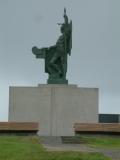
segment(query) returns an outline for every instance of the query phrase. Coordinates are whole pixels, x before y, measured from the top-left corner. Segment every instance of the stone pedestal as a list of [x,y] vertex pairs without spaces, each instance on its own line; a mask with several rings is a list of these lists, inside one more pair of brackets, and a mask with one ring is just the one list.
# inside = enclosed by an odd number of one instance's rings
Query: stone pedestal
[[39,122],[39,126],[40,130],[39,130],[38,134],[42,136],[73,136],[74,134],[74,130],[73,125],[78,122],[83,123],[97,123],[98,121],[98,89],[96,88],[80,88],[75,85],[54,85],[48,84],[50,85],[40,85],[37,87],[10,87],[9,94],[9,121],[22,122]]

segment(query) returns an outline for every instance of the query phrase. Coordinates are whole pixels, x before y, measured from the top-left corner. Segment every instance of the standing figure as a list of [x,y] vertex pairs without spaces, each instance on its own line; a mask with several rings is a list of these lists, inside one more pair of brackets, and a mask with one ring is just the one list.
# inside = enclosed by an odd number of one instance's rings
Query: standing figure
[[68,54],[71,55],[72,41],[72,22],[71,20],[69,24],[68,18],[66,14],[66,9],[64,9],[64,23],[60,24],[62,23],[58,24],[61,25],[60,30],[61,30],[61,34],[56,43],[54,46],[51,46],[47,48],[43,48],[39,49],[37,47],[33,47],[32,50],[32,51],[36,56],[38,58],[45,58],[45,72],[49,74],[48,84],[67,84],[68,82],[68,80],[66,80],[67,64],[67,56]]

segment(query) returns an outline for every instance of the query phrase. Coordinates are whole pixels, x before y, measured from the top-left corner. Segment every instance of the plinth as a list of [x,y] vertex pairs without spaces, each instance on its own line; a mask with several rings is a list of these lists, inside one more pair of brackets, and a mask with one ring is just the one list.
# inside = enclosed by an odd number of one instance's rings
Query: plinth
[[39,130],[38,134],[42,136],[73,136],[74,134],[74,123],[97,123],[98,121],[98,89],[96,88],[80,88],[75,85],[63,85],[61,84],[57,85],[53,84],[44,85],[41,84],[37,87],[10,87],[9,92],[9,121],[20,122],[39,122]]

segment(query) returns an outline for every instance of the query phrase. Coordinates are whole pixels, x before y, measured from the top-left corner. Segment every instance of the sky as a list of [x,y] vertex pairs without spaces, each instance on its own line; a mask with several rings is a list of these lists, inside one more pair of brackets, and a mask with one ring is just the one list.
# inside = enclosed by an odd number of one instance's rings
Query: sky
[[73,46],[71,55],[68,59],[68,67],[67,78],[70,84],[75,84],[79,87],[88,87],[99,88],[99,113],[107,113],[120,114],[120,76],[119,71],[120,65],[119,61],[120,61],[120,8],[119,10],[120,0],[0,0],[0,121],[8,121],[9,99],[9,86],[36,86],[39,84],[45,84],[47,80],[48,76],[44,71],[44,60],[35,58],[31,51],[32,46],[36,46],[39,48],[44,47],[48,47],[55,44],[60,34],[60,29],[57,23],[63,22],[63,10],[66,6],[68,16],[73,22]]

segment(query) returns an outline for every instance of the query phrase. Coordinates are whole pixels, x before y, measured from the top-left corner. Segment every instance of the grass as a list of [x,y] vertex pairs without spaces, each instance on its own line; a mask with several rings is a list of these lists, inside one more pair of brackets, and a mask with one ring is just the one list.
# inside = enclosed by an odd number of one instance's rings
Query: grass
[[15,137],[10,136],[10,137],[5,136],[1,136],[0,139],[0,160],[111,160],[111,159],[106,157],[103,155],[99,153],[91,153],[73,152],[48,152],[44,149],[40,143],[40,141],[38,137],[21,137],[13,136]]
[[99,147],[111,149],[109,148],[113,149],[111,148],[116,149],[120,149],[120,137],[112,137],[108,136],[100,137],[102,136],[95,137],[85,136],[81,136],[78,138],[90,146],[95,147]]

